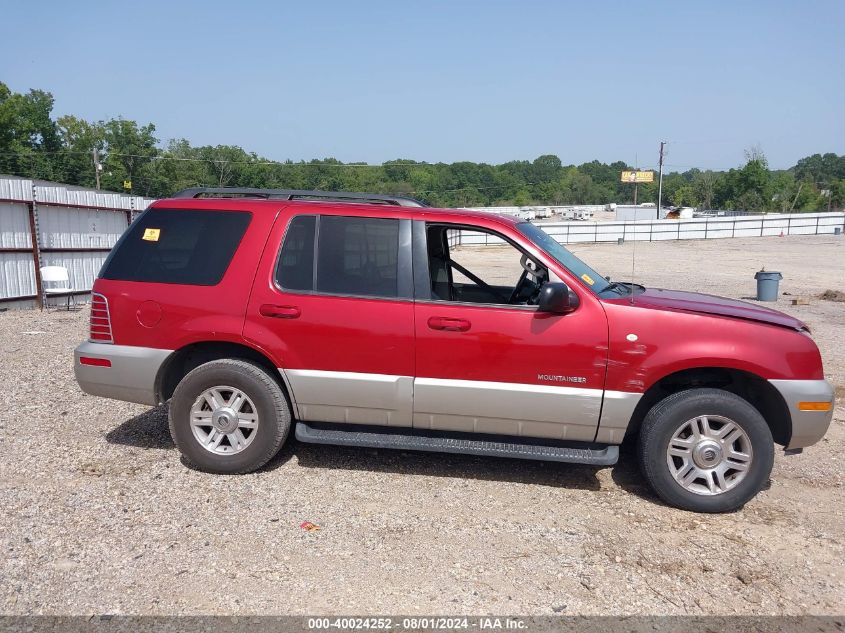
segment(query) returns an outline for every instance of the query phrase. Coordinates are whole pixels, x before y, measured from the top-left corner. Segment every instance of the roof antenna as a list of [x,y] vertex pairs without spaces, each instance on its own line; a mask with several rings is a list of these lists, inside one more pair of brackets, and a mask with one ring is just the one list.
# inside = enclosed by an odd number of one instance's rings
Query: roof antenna
[[[661,140],[659,150],[659,177],[658,194],[656,214],[656,219],[660,219],[662,191],[663,168],[664,153],[666,142]],[[630,295],[631,305],[635,304],[635,285],[634,281],[635,275],[635,264],[636,244],[638,232],[638,227],[636,217],[636,210],[634,216],[634,223],[632,256],[631,291]],[[635,162],[639,162],[635,157]],[[638,163],[636,168],[638,172]]]
[[[636,222],[637,218],[637,211],[635,208],[633,216],[634,220],[633,245],[632,250],[632,268],[630,285],[631,285],[630,293],[631,305],[634,305],[634,287],[635,265],[636,241],[636,232],[637,226]],[[638,156],[635,152],[635,171],[639,171],[638,164]],[[635,181],[635,205],[636,208],[636,189],[637,186]]]
[[637,236],[637,232],[636,209],[634,212],[634,227],[633,236],[632,259],[631,285],[630,298],[631,305],[633,305],[635,296],[634,291],[635,262],[636,246]]

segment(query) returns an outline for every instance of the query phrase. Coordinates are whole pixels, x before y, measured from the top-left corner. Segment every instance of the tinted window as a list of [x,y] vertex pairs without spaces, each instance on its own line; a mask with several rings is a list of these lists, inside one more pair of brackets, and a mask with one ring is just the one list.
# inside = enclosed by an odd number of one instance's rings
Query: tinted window
[[276,280],[280,287],[291,290],[313,290],[314,244],[316,216],[298,216],[292,220],[287,230],[276,272]]
[[399,220],[378,218],[364,218],[333,216],[321,216],[318,235],[317,291],[337,294],[385,297],[398,297],[397,280],[399,241]]
[[103,266],[100,276],[106,279],[210,286],[220,282],[251,219],[251,213],[241,212],[151,209],[142,214],[121,239]]

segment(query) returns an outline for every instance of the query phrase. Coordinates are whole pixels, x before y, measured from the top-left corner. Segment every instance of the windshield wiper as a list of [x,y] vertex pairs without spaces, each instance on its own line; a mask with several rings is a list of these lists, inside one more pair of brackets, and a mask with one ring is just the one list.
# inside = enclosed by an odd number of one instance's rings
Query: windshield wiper
[[641,285],[628,282],[613,281],[606,286],[605,290],[610,290],[618,293],[621,295],[626,295],[631,294],[632,288],[639,292],[645,291],[645,287]]
[[617,281],[613,281],[606,286],[605,290],[617,291],[621,294],[626,294],[630,293],[631,289],[631,284],[627,284],[622,282]]

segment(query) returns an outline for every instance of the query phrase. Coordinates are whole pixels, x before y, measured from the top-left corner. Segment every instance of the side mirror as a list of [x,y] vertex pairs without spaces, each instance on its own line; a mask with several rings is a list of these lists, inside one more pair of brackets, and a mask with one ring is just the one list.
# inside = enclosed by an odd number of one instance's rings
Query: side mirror
[[539,294],[538,303],[538,308],[540,312],[545,312],[557,314],[564,314],[572,312],[578,307],[579,303],[577,295],[571,291],[566,284],[559,282],[548,282],[542,286]]

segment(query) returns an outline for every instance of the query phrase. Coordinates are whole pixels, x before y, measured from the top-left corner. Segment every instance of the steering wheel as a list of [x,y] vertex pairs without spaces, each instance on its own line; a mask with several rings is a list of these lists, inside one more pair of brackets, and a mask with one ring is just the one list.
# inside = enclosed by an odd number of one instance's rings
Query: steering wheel
[[516,299],[519,295],[523,285],[528,277],[528,270],[523,270],[513,290],[508,299],[507,304],[509,305],[514,303]]

